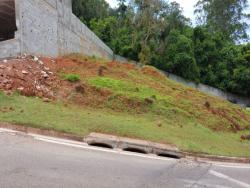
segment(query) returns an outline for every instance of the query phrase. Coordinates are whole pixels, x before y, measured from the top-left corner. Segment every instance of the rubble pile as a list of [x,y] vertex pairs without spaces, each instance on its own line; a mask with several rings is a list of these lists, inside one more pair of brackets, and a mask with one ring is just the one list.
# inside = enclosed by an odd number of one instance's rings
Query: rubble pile
[[0,89],[8,93],[19,92],[23,95],[28,96],[37,96],[42,98],[46,98],[53,99],[55,95],[53,90],[58,86],[60,81],[51,69],[47,65],[56,62],[52,59],[48,59],[44,60],[37,58],[39,57],[31,56],[29,57],[21,57],[17,59],[5,60],[0,61]]

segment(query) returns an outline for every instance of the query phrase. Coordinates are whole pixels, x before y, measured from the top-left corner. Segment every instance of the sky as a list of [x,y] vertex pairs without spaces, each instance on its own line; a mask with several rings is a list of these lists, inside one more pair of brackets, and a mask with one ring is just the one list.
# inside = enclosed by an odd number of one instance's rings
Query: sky
[[[197,0],[176,0],[174,1],[178,2],[183,9],[184,11],[184,15],[189,18],[194,22],[192,23],[195,23],[194,8],[195,3],[196,5]],[[110,7],[115,7],[117,5],[117,1],[115,0],[105,0],[112,6]],[[250,13],[250,7],[249,7],[247,11]],[[250,5],[250,0],[248,0],[249,4]]]
[[[193,21],[194,19],[194,14],[193,16],[194,6],[197,0],[174,0],[180,4],[184,11],[184,15],[187,17],[192,19]],[[114,8],[115,6],[116,8],[117,2],[116,0],[115,0],[106,0],[110,5],[110,6]]]

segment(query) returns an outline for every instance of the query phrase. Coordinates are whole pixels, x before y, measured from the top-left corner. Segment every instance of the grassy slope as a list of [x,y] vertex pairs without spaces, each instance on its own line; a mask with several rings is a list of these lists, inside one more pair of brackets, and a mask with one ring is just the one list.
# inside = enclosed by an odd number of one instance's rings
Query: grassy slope
[[[217,98],[208,96],[189,88],[185,87],[165,78],[153,69],[147,67],[141,70],[129,65],[119,65],[111,63],[100,63],[95,61],[90,63],[78,63],[67,68],[60,72],[60,74],[74,73],[80,75],[83,84],[94,87],[101,91],[108,90],[110,94],[97,105],[95,102],[98,99],[91,93],[82,97],[87,98],[91,97],[96,106],[78,104],[76,106],[73,95],[79,95],[72,92],[66,103],[56,102],[50,104],[42,102],[40,99],[23,97],[18,95],[8,96],[0,93],[0,121],[14,123],[23,124],[35,127],[50,129],[81,135],[85,135],[94,131],[151,140],[158,142],[175,144],[181,149],[188,151],[234,156],[250,156],[250,142],[241,142],[239,137],[243,134],[249,134],[249,128],[250,116],[236,106]],[[96,75],[96,67],[104,65],[108,68],[103,77]],[[235,133],[231,132],[237,128],[243,129]]]
[[248,112],[246,113],[250,115],[250,108],[247,108],[246,112]]

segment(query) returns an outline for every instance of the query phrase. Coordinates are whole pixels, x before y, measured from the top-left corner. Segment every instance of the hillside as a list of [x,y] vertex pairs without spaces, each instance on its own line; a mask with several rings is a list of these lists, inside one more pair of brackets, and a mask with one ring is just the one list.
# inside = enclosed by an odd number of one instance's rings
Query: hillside
[[195,152],[233,156],[250,156],[250,141],[240,140],[240,136],[250,134],[250,115],[239,107],[221,99],[204,94],[191,88],[186,87],[168,79],[154,68],[149,66],[139,67],[133,64],[127,63],[110,62],[100,59],[83,57],[79,55],[70,56],[56,59],[46,58],[37,59],[29,57],[10,60],[0,65],[0,90],[0,122],[6,122],[54,130],[81,135],[85,135],[91,132],[100,132],[149,140],[177,145],[182,150]]

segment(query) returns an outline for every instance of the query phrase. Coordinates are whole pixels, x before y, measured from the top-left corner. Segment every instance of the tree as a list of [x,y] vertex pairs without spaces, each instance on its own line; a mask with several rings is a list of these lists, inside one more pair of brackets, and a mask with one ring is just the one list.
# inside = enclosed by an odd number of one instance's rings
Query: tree
[[134,25],[135,27],[133,37],[134,35],[134,41],[140,41],[140,46],[139,59],[141,63],[146,64],[150,64],[152,59],[153,54],[156,52],[159,46],[159,40],[160,36],[165,28],[165,23],[164,18],[165,14],[167,11],[168,6],[166,2],[162,0],[156,0],[153,2],[150,0],[134,0],[134,4],[133,4],[135,12],[136,12]]
[[73,0],[72,5],[73,11],[75,15],[81,19],[81,21],[88,25],[89,25],[91,19],[102,19],[108,17],[110,13],[110,8],[108,3],[104,0]]
[[209,31],[215,32],[219,31],[224,35],[227,40],[235,41],[244,40],[248,40],[247,29],[249,26],[245,20],[250,18],[250,14],[245,14],[244,11],[247,7],[247,0],[198,0],[196,7],[195,13],[197,14],[197,19],[199,23],[207,26],[211,30]]
[[167,46],[161,66],[162,69],[178,75],[183,77],[187,79],[194,80],[198,82],[199,82],[199,69],[197,65],[195,60],[193,51],[192,40],[188,39],[187,37],[183,35],[177,30],[172,30],[166,40]]

